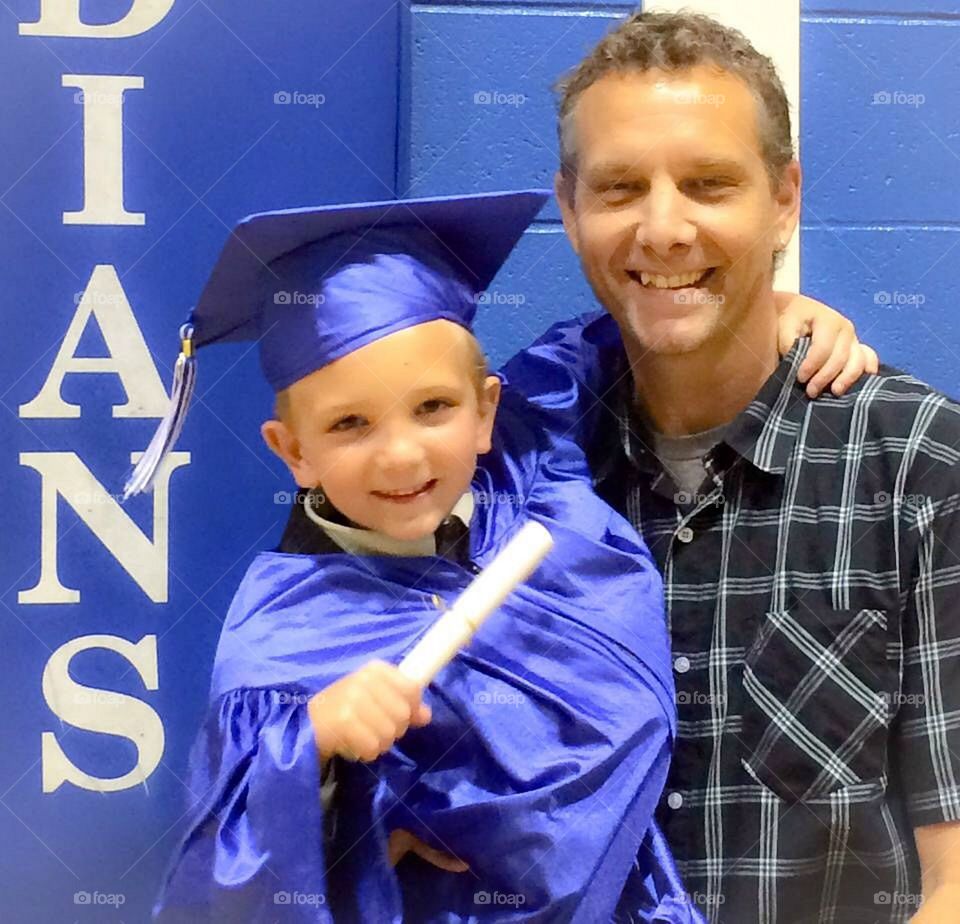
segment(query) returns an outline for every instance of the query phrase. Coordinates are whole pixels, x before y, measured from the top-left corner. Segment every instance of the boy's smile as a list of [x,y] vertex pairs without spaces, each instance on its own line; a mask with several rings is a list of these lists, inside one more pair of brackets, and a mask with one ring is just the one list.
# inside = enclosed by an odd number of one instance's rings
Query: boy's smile
[[287,391],[287,409],[283,420],[264,423],[263,434],[270,448],[284,459],[301,488],[320,487],[334,506],[354,523],[397,539],[419,539],[434,532],[469,486],[475,470],[477,455],[489,451],[500,380],[490,375],[480,383],[470,334],[457,324],[440,319],[404,329],[365,346],[294,383]]

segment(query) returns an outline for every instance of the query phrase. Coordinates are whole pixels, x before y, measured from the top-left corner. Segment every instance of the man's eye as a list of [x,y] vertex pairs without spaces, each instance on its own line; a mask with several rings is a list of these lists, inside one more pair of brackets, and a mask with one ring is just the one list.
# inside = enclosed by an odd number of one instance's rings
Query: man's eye
[[729,190],[736,185],[735,181],[727,177],[715,176],[717,177],[705,177],[692,180],[687,182],[687,187],[693,191],[705,194],[715,194]]
[[343,432],[359,428],[366,423],[365,419],[358,415],[349,415],[342,418],[330,427],[330,432]]

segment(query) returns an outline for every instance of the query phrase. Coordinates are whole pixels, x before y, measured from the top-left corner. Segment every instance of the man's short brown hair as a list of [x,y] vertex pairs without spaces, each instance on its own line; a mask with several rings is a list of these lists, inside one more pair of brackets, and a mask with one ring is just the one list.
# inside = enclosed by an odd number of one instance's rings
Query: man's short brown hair
[[759,53],[742,33],[702,14],[637,12],[601,40],[580,64],[556,83],[555,89],[560,98],[558,128],[562,174],[567,180],[575,177],[577,161],[571,118],[580,95],[597,80],[610,73],[657,71],[675,72],[707,64],[734,75],[744,82],[757,98],[761,151],[772,186],[779,186],[783,170],[794,158],[789,107],[785,91],[771,59]]

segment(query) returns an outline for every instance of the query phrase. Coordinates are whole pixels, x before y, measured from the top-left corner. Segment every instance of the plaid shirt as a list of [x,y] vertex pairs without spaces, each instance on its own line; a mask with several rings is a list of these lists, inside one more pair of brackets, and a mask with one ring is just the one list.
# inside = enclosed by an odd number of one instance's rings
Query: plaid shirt
[[919,869],[912,828],[960,819],[960,406],[908,375],[886,367],[842,396],[809,401],[795,377],[810,341],[801,339],[704,462],[710,476],[694,497],[682,497],[649,449],[650,439],[629,411],[631,383],[620,348],[620,386],[607,393],[595,438],[588,440],[597,489],[643,533],[665,578],[680,723],[673,764],[658,815],[692,898],[712,924],[831,922],[846,924],[907,921],[920,903]]

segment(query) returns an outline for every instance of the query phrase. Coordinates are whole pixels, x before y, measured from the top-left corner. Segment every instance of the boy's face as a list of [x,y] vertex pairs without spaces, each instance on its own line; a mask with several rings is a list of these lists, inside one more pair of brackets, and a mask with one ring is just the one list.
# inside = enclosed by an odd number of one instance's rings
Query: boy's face
[[286,462],[300,488],[320,488],[341,513],[357,524],[398,539],[416,539],[433,533],[469,486],[475,470],[477,455],[489,451],[500,381],[489,375],[479,390],[469,332],[449,321],[439,320],[404,329],[361,348],[302,379],[288,389],[288,410],[283,421],[267,421],[261,430],[269,447]]

